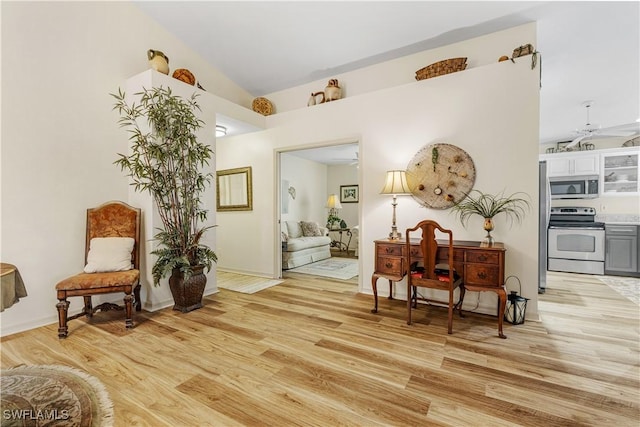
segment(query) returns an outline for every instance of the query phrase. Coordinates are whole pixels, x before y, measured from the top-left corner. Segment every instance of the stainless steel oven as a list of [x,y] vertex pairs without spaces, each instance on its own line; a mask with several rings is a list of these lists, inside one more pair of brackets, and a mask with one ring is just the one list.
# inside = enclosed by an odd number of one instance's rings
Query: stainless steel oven
[[561,208],[551,208],[548,235],[548,269],[552,271],[558,271],[593,274],[604,274],[605,248],[605,230],[604,223],[594,221],[595,215],[595,209],[582,207],[563,207]]

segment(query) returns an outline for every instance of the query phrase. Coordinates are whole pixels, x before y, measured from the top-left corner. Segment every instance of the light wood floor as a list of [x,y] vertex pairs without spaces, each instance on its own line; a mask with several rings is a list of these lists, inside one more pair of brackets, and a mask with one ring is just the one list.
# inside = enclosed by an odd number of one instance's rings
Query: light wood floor
[[454,318],[454,334],[447,336],[445,310],[437,308],[422,308],[413,316],[417,323],[405,325],[405,302],[382,299],[379,314],[371,314],[372,297],[356,293],[357,285],[297,274],[287,275],[283,284],[250,295],[224,290],[206,299],[204,308],[184,315],[169,309],[136,315],[136,327],[127,333],[119,312],[99,313],[90,325],[83,319],[71,321],[69,338],[58,340],[56,324],[2,338],[1,361],[3,368],[23,364],[61,364],[80,368],[99,378],[106,386],[115,406],[116,426],[290,426],[385,425],[498,426],[502,425],[553,426],[559,425],[638,426],[640,414],[639,308],[593,277],[550,273],[549,288],[540,301],[541,322],[528,321],[521,326],[505,325],[506,341],[497,337],[495,317],[470,314],[464,319]]

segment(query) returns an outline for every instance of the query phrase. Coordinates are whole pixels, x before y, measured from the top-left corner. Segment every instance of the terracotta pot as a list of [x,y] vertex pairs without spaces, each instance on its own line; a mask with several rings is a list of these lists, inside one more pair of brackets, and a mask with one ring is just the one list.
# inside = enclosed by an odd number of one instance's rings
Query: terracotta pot
[[193,267],[193,274],[186,280],[184,280],[184,274],[178,269],[174,269],[169,280],[169,285],[174,301],[174,305],[173,309],[184,313],[192,311],[202,307],[202,300],[207,280],[207,278],[203,271],[205,266],[200,265]]

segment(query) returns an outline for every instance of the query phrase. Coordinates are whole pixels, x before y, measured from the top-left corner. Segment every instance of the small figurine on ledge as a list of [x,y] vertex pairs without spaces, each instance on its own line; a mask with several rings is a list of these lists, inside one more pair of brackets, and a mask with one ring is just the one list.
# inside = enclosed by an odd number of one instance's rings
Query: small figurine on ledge
[[151,68],[161,73],[168,75],[169,71],[169,58],[162,52],[158,50],[149,49],[147,52],[148,60]]
[[[337,79],[330,79],[324,91],[325,92],[320,92],[312,93],[307,105],[310,106],[323,103],[341,99],[342,95],[342,92]],[[316,101],[316,97],[320,95],[323,96],[319,102]]]

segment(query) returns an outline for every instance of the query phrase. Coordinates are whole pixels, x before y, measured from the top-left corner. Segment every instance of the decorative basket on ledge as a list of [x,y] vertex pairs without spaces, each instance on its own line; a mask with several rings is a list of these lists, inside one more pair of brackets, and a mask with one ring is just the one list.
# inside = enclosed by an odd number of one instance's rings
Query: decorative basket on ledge
[[416,71],[416,80],[421,80],[439,76],[464,70],[466,66],[467,57],[460,57],[458,58],[452,58],[440,61],[427,66]]

